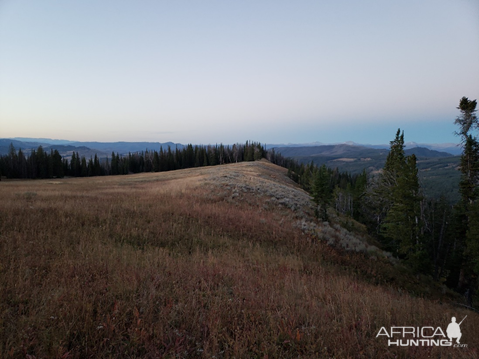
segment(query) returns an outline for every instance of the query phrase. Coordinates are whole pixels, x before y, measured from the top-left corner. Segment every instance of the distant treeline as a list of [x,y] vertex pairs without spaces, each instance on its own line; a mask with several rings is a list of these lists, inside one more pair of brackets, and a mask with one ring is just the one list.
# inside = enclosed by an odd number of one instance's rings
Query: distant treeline
[[213,146],[193,145],[189,144],[181,149],[162,148],[158,151],[143,151],[122,156],[117,153],[112,152],[111,157],[102,160],[96,155],[88,159],[78,154],[78,152],[73,152],[70,160],[63,158],[57,150],[46,151],[40,146],[26,155],[21,149],[17,151],[12,144],[7,155],[0,156],[0,174],[9,178],[27,179],[60,178],[67,176],[72,177],[81,177],[111,175],[120,175],[132,173],[165,171],[188,168],[257,160],[266,156],[266,150],[260,143],[248,141],[244,144],[236,144],[231,146],[217,145]]

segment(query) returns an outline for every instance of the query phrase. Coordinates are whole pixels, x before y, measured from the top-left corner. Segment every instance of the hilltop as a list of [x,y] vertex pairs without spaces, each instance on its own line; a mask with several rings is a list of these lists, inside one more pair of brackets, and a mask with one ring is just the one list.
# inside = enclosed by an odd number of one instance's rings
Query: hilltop
[[[0,356],[71,357],[213,357],[317,357],[358,358],[384,357],[417,358],[448,356],[468,358],[474,356],[479,340],[474,334],[479,326],[479,316],[453,303],[462,300],[429,279],[413,275],[395,259],[372,243],[360,223],[332,214],[330,223],[320,223],[314,218],[309,195],[288,178],[285,169],[262,160],[218,166],[133,175],[45,180],[2,180],[0,210]],[[467,348],[435,347],[396,347],[387,345],[387,338],[377,336],[379,328],[398,325],[446,327],[452,316],[463,318],[467,318],[461,327]]]

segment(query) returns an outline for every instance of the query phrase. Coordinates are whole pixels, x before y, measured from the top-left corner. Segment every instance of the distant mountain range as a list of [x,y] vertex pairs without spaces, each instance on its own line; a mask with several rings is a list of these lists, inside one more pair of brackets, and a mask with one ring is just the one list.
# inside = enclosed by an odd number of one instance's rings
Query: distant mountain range
[[[326,157],[331,159],[346,158],[364,159],[371,157],[386,157],[390,149],[378,149],[367,147],[361,145],[339,144],[337,145],[307,146],[301,147],[275,147],[275,151],[280,153],[285,157],[318,157]],[[432,150],[425,147],[413,147],[415,148],[406,149],[405,151],[407,155],[414,154],[418,157],[432,158],[447,157],[453,156],[451,153]]]
[[[270,148],[279,148],[302,147],[314,147],[336,145],[346,145],[363,147],[377,149],[389,149],[390,145],[388,144],[370,145],[372,144],[360,144],[350,141],[342,143],[334,144],[328,144],[317,142],[302,144],[269,144],[265,147]],[[446,152],[452,155],[460,155],[462,152],[462,147],[458,144],[453,143],[431,144],[427,144],[412,142],[407,142],[405,145],[406,149],[410,149],[420,147],[435,151]]]
[[[115,142],[90,142],[74,141],[59,139],[14,137],[16,138],[12,138],[0,139],[0,154],[8,153],[8,148],[11,142],[17,150],[20,148],[24,151],[38,148],[40,145],[46,148],[58,149],[59,152],[66,149],[60,146],[87,147],[91,150],[97,150],[96,154],[104,153],[110,156],[112,151],[122,154],[128,154],[128,152],[135,152],[147,150],[159,150],[162,146],[164,150],[169,146],[172,148],[183,148],[184,144],[169,142],[162,143],[158,142],[127,142],[123,141]],[[302,144],[267,144],[265,148],[285,148],[314,147],[348,145],[354,147],[359,147],[377,149],[390,149],[388,144],[381,145],[359,144],[351,141],[337,144],[326,144],[317,142]],[[413,142],[408,142],[405,149],[410,149],[420,147],[435,151],[444,152],[454,155],[460,155],[462,151],[462,147],[457,144],[452,143],[436,144],[420,144]]]

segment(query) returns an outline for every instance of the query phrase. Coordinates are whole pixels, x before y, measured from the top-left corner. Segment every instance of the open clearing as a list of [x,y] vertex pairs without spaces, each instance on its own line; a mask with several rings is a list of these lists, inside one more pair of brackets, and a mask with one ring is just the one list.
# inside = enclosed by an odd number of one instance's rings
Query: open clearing
[[[164,172],[121,176],[0,182],[0,357],[73,358],[159,358],[163,357],[270,358],[417,358],[440,357],[478,358],[479,316],[475,313],[451,304],[451,297],[435,293],[437,288],[407,274],[357,233],[350,233],[336,224],[315,223],[309,197],[286,176],[286,170],[264,161]],[[389,347],[385,336],[376,337],[381,327],[400,326],[446,328],[452,316],[461,319],[468,315],[461,327],[466,348],[438,347]],[[400,288],[409,288],[417,294],[412,296]]]

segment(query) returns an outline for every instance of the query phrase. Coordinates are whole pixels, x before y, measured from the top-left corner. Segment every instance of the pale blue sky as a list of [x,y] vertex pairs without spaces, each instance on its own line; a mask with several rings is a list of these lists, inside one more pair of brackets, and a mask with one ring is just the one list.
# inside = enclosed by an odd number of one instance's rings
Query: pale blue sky
[[406,141],[437,143],[456,142],[453,122],[458,113],[456,108],[462,95],[479,100],[479,1],[473,0],[281,1],[180,1],[128,1],[0,0],[0,137],[40,137],[100,141],[169,141],[185,143],[231,143],[252,140],[268,143],[343,142],[386,143],[393,138],[398,127],[405,129]]

